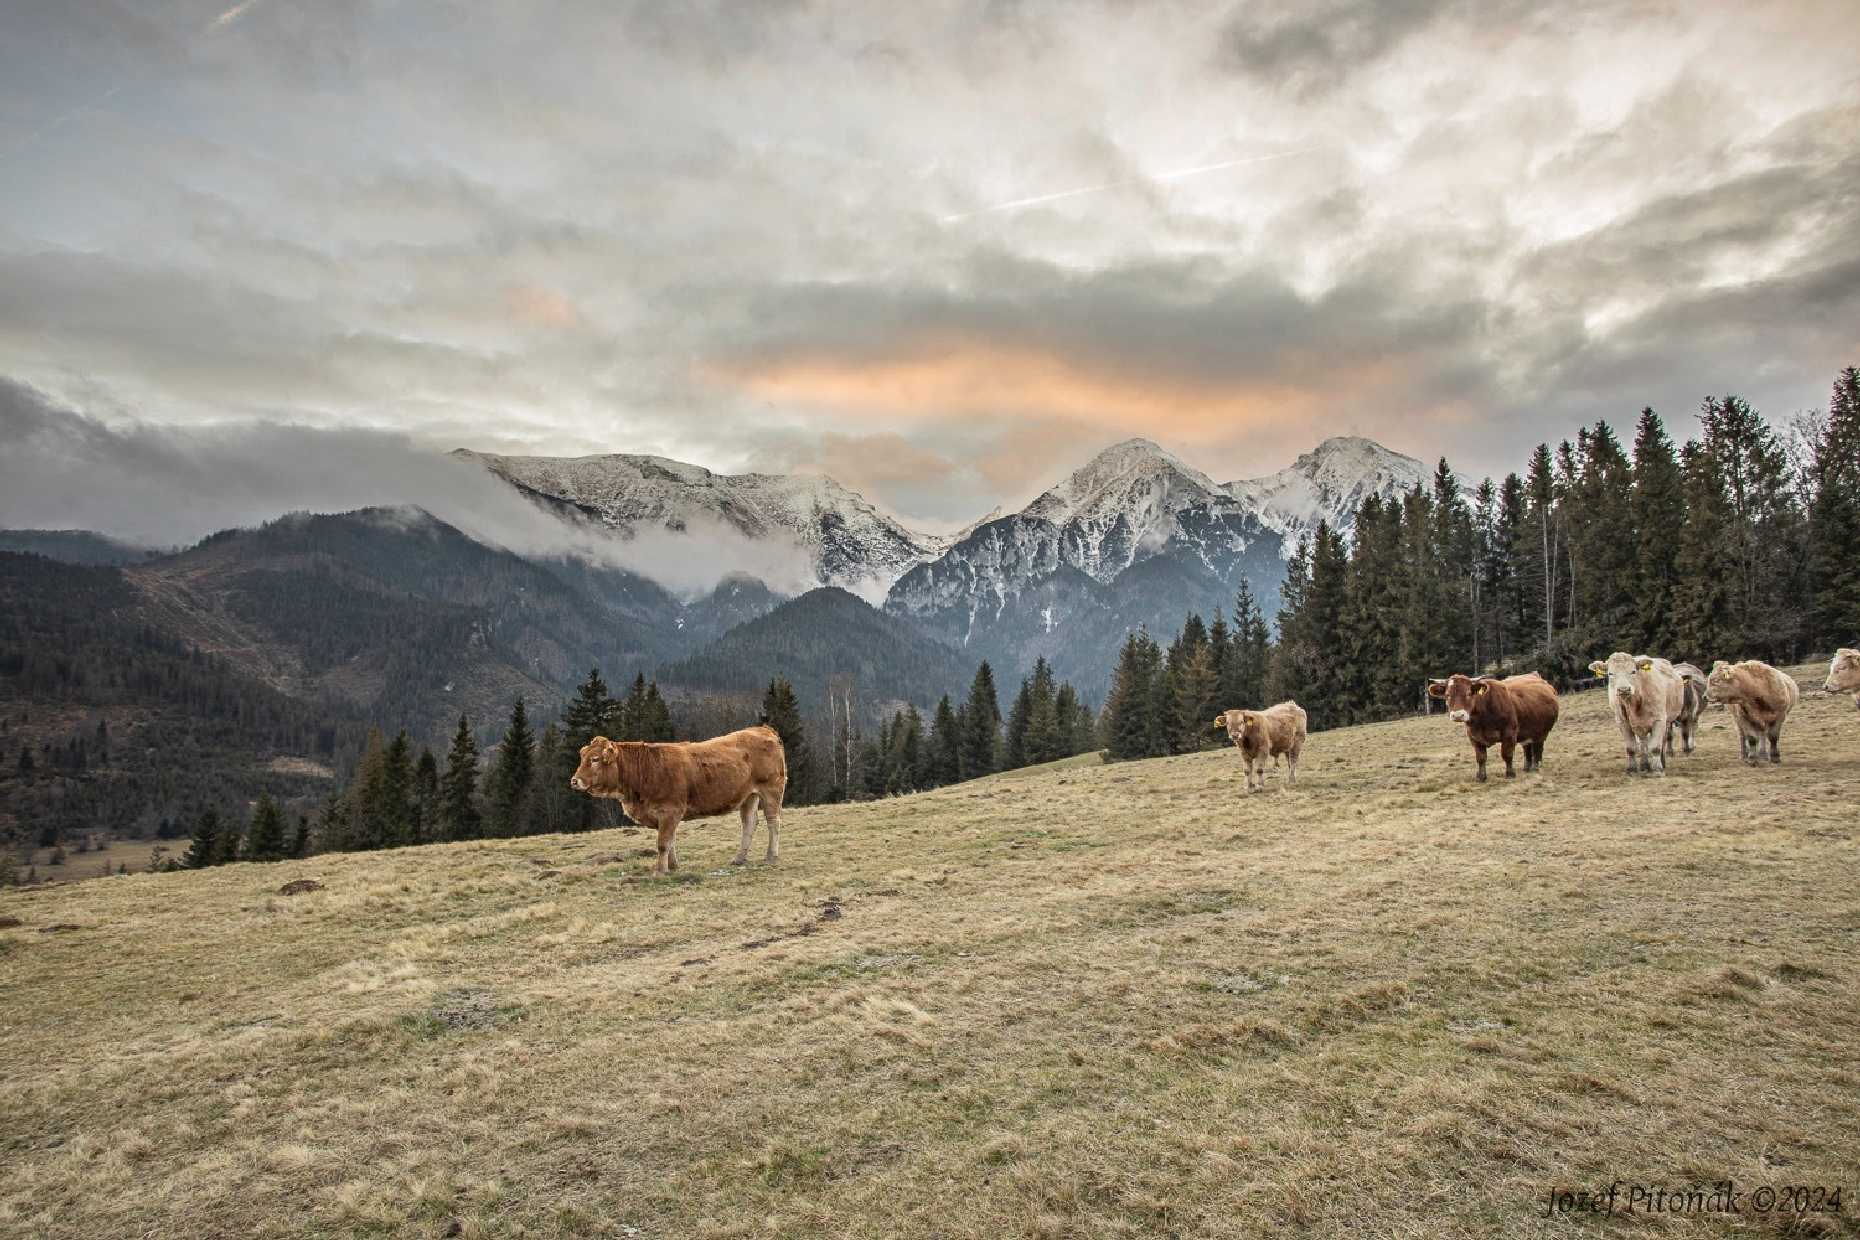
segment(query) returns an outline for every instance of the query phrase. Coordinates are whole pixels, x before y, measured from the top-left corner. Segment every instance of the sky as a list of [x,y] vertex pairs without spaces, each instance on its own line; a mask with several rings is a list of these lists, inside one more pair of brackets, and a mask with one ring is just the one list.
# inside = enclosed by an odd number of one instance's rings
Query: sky
[[[1144,434],[1220,480],[1269,473],[1331,434],[1359,434],[1474,477],[1521,468],[1531,446],[1605,417],[1626,435],[1645,404],[1687,435],[1702,397],[1735,391],[1778,422],[1823,403],[1837,368],[1860,362],[1860,26],[1852,0],[1285,0],[1240,4],[694,0],[676,5],[425,0],[10,0],[0,18],[0,453],[0,524],[99,524],[165,538],[284,499],[315,508],[395,489],[396,465],[454,447],[554,455],[649,451],[723,470],[826,472],[926,531],[1020,504],[1112,441]],[[245,463],[255,470],[235,507],[199,501]],[[123,482],[115,500],[84,495],[98,476]]]

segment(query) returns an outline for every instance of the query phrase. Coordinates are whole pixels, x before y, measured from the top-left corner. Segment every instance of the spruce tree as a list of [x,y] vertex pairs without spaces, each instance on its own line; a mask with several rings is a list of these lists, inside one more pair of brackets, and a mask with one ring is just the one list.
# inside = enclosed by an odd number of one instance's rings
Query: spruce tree
[[381,799],[377,806],[376,847],[399,847],[411,842],[413,822],[413,764],[410,738],[403,728],[383,751]]
[[310,855],[312,843],[312,826],[309,814],[299,813],[295,830],[289,843],[287,855],[292,858],[303,858]]
[[1633,491],[1630,526],[1635,552],[1636,651],[1665,651],[1674,641],[1675,594],[1680,581],[1677,560],[1680,531],[1686,519],[1686,493],[1676,451],[1658,414],[1649,406],[1640,411],[1633,448]]
[[[582,748],[598,735],[606,735],[615,722],[617,706],[598,668],[593,667],[567,707],[562,721],[560,741],[551,778],[565,787],[580,766]],[[593,798],[577,794],[568,803],[566,829],[591,830],[596,822],[597,801]]]
[[477,801],[478,763],[477,747],[466,716],[461,715],[448,756],[446,769],[441,782],[440,805],[440,839],[455,840],[478,838],[482,831],[482,821]]
[[221,827],[218,813],[210,807],[200,813],[190,840],[190,845],[181,862],[185,868],[194,869],[206,868],[220,863],[222,854]]
[[486,832],[493,837],[508,837],[527,833],[534,772],[534,739],[530,729],[523,699],[518,697],[514,704],[510,720],[486,783],[487,799]]
[[268,794],[262,794],[255,807],[247,838],[246,852],[248,859],[262,862],[277,861],[285,855],[284,822],[282,812]]
[[787,804],[803,804],[812,799],[815,781],[813,766],[814,762],[808,741],[807,731],[793,686],[787,679],[779,676],[771,679],[763,697],[761,710],[762,722],[774,730],[782,740],[788,775]]
[[961,775],[966,780],[993,773],[999,768],[1001,715],[992,669],[986,660],[977,669],[965,706],[965,725],[961,753]]
[[421,844],[432,842],[440,838],[440,785],[437,761],[429,746],[422,746],[420,756],[414,768],[410,809],[410,843]]
[[961,736],[957,717],[948,695],[944,694],[939,700],[933,719],[930,746],[931,787],[942,786],[957,782],[961,776]]
[[675,730],[669,707],[661,695],[655,680],[648,683],[641,706],[638,725],[639,739],[657,743],[671,742],[676,739]]
[[1038,764],[1056,760],[1068,754],[1060,723],[1054,673],[1043,656],[1037,658],[1034,670],[1029,680],[1030,702],[1026,744],[1026,757],[1029,764]]
[[1029,765],[1028,734],[1032,712],[1032,698],[1031,679],[1024,676],[1007,718],[1002,761],[1002,769],[1009,770],[1016,769]]
[[1106,706],[1106,748],[1113,761],[1151,756],[1152,738],[1156,730],[1152,716],[1156,694],[1157,665],[1160,660],[1156,645],[1142,629],[1129,633],[1121,651]]
[[1808,465],[1810,553],[1806,564],[1810,604],[1809,623],[1816,643],[1824,650],[1860,642],[1860,369],[1848,366],[1836,378],[1821,433],[1813,441]]

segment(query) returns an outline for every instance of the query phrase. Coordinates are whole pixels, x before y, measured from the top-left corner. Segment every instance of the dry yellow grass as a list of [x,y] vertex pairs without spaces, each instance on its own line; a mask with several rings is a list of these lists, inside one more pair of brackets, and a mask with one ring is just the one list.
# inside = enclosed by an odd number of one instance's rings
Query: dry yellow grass
[[[1778,1217],[1543,1219],[1549,1189],[1627,1182],[1845,1185],[1845,1215],[1808,1218],[1794,1234],[1853,1234],[1860,1149],[1860,862],[1855,845],[1860,723],[1849,700],[1809,694],[1785,734],[1783,767],[1743,768],[1725,714],[1707,714],[1700,752],[1663,779],[1628,776],[1598,694],[1569,699],[1542,775],[1476,785],[1461,730],[1436,717],[1312,736],[1297,791],[1244,797],[1232,752],[1100,767],[1077,765],[873,805],[790,812],[781,866],[729,871],[734,820],[687,827],[684,878],[651,881],[644,834],[549,837],[75,884],[0,900],[25,926],[0,932],[0,1233],[25,1236],[1128,1236],[1535,1236],[1577,1230],[1785,1234]],[[285,898],[278,885],[307,875],[328,889]]]

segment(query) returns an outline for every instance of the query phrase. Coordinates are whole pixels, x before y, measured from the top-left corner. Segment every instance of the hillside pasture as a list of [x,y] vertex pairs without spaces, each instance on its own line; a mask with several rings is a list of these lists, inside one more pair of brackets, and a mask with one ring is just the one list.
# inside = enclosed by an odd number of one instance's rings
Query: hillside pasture
[[[1600,693],[1569,697],[1540,774],[1477,784],[1462,729],[1437,716],[1311,735],[1296,788],[1247,797],[1232,749],[1122,765],[1076,763],[879,803],[788,812],[780,866],[732,869],[734,818],[686,826],[680,876],[655,881],[643,831],[538,837],[104,880],[0,895],[0,1004],[0,1234],[52,1237],[137,1236],[1446,1236],[1854,1234],[1860,1142],[1860,722],[1849,699],[1809,690],[1783,738],[1784,765],[1746,768],[1723,710],[1704,716],[1699,752],[1662,777],[1630,776]],[[1552,1189],[1707,1185],[1727,1178],[1741,1187],[1845,1184],[1844,1214],[1634,1218],[1544,1217]],[[324,889],[285,897],[279,885],[308,876]]]

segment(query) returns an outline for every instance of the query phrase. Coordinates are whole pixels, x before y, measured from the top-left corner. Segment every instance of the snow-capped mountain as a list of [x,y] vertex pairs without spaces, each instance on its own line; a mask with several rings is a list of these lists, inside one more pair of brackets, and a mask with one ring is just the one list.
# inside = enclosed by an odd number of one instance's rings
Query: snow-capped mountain
[[1104,658],[1130,627],[1195,610],[1229,607],[1242,577],[1262,600],[1273,600],[1283,572],[1280,534],[1263,523],[1251,506],[1148,440],[1134,439],[1112,446],[1032,502],[1025,510],[981,525],[934,560],[910,569],[891,587],[886,610],[915,619],[941,638],[1016,668],[1044,654],[1063,675],[1075,661],[1094,680],[1110,665]]
[[1425,486],[1431,474],[1423,463],[1362,437],[1335,437],[1326,440],[1281,471],[1264,477],[1227,483],[1225,491],[1251,508],[1266,526],[1284,536],[1284,553],[1289,557],[1301,537],[1313,533],[1321,519],[1350,537],[1357,506],[1372,493],[1386,500],[1412,489],[1417,483]]
[[[1330,438],[1276,474],[1221,484],[1150,441],[1134,438],[1108,448],[1018,512],[995,511],[951,535],[914,533],[829,477],[757,474],[727,475],[662,457],[622,454],[562,459],[458,452],[569,520],[605,528],[639,548],[653,532],[674,531],[736,545],[734,565],[786,593],[832,584],[863,594],[975,658],[990,658],[1010,678],[1044,654],[1059,674],[1097,693],[1126,632],[1142,623],[1158,633],[1174,631],[1187,611],[1231,610],[1242,580],[1268,617],[1276,611],[1287,555],[1323,519],[1350,535],[1354,509],[1369,493],[1391,498],[1430,478],[1422,463],[1363,438]],[[763,592],[744,613],[760,614],[780,596]],[[681,542],[674,554],[694,554]]]
[[833,479],[822,475],[724,474],[659,456],[620,454],[567,458],[492,455],[460,449],[453,455],[476,461],[526,494],[567,515],[574,514],[628,537],[652,528],[701,534],[708,527],[768,545],[773,556],[794,547],[809,560],[814,584],[831,584],[877,598],[905,570],[939,553],[944,541],[912,532]]

